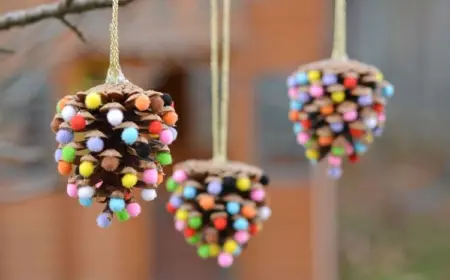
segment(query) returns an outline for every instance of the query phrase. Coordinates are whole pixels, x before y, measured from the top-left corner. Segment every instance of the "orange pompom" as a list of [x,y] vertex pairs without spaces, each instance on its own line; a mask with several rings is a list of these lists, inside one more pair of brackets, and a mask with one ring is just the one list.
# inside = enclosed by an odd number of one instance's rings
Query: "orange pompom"
[[326,105],[328,106],[324,106],[320,108],[321,113],[324,115],[329,115],[333,113],[334,112],[334,108],[333,105]]
[[164,122],[168,125],[173,126],[178,120],[178,115],[174,112],[167,112],[163,117]]
[[72,164],[67,162],[61,161],[59,161],[58,164],[58,171],[61,175],[66,176],[70,175],[70,174],[72,170]]
[[143,111],[148,110],[148,109],[150,106],[150,101],[149,97],[143,94],[140,94],[135,100],[135,106],[138,110]]
[[289,119],[294,122],[295,121],[299,120],[298,119],[298,112],[296,111],[290,111],[289,114]]
[[213,209],[215,205],[215,200],[213,196],[207,195],[205,196],[200,197],[198,202],[201,208],[207,211]]
[[333,137],[331,136],[321,136],[318,138],[318,142],[320,146],[327,146],[331,145],[333,141]]
[[257,213],[256,214],[256,209],[250,205],[245,205],[241,210],[243,216],[249,219],[251,219],[255,217]]
[[157,183],[158,185],[162,183],[164,179],[164,174],[160,173],[158,173]]

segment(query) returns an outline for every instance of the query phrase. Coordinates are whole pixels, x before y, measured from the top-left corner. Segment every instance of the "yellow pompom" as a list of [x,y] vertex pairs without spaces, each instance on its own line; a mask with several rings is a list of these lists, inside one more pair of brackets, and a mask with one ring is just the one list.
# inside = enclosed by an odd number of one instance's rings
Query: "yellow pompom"
[[93,163],[88,161],[85,161],[81,163],[79,167],[79,172],[83,177],[87,177],[91,176],[93,172],[95,167]]
[[188,213],[189,215],[188,211],[187,211],[183,209],[178,209],[175,214],[176,219],[182,221],[186,221],[188,218]]
[[320,72],[316,70],[312,70],[308,72],[308,77],[309,81],[316,81],[320,80]]
[[236,184],[238,190],[243,191],[248,191],[250,189],[251,185],[251,180],[249,178],[245,177],[240,177],[242,178],[238,178]]
[[129,173],[127,174],[125,174],[122,178],[122,185],[126,188],[131,188],[135,186],[138,180],[137,176],[133,174]]
[[215,244],[209,244],[209,256],[212,257],[216,257],[220,254],[221,250],[219,245],[214,243]]
[[332,99],[334,103],[340,103],[344,101],[346,96],[345,97],[345,92],[341,91],[336,91],[338,92],[333,92],[331,96]]
[[238,243],[236,241],[232,240],[228,240],[224,243],[223,248],[223,250],[226,252],[231,254],[235,252],[236,251],[238,247]]
[[317,150],[307,149],[305,153],[307,158],[310,159],[318,159],[319,157],[319,152]]
[[85,99],[85,106],[89,109],[97,109],[102,104],[101,95],[95,92],[92,92],[87,95]]
[[384,75],[380,72],[379,71],[376,75],[376,80],[379,81],[383,81],[384,77]]
[[372,133],[368,133],[365,137],[365,139],[369,144],[373,142],[373,137]]

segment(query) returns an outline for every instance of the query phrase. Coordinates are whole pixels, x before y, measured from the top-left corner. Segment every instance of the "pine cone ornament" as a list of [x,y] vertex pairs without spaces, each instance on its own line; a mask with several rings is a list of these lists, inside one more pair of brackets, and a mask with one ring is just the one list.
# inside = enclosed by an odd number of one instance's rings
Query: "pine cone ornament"
[[156,199],[156,189],[164,177],[163,167],[172,164],[172,158],[168,147],[177,137],[175,127],[178,117],[172,105],[172,100],[169,95],[153,91],[146,91],[130,83],[118,85],[103,84],[82,92],[64,97],[58,102],[57,111],[50,126],[55,133],[58,146],[55,155],[59,173],[64,176],[69,176],[67,188],[67,192],[70,197],[78,198],[81,205],[87,207],[91,206],[94,200],[105,204],[105,209],[97,218],[98,227],[105,228],[109,226],[114,215],[122,222],[140,214],[140,206],[134,197],[135,189],[140,189],[141,198],[147,202]]
[[339,178],[342,173],[341,166],[344,158],[348,158],[352,162],[357,162],[361,156],[367,151],[369,146],[373,141],[373,136],[381,136],[386,121],[385,108],[387,101],[394,93],[394,87],[383,79],[383,74],[375,67],[353,60],[336,60],[332,59],[312,63],[302,66],[288,78],[290,105],[289,119],[293,122],[293,130],[297,138],[297,142],[305,147],[305,154],[312,164],[327,158],[329,165],[328,174],[334,178]]
[[268,177],[258,168],[238,162],[219,162],[211,160],[206,161],[196,160],[190,160],[176,165],[172,176],[167,181],[167,190],[173,193],[167,205],[167,211],[174,215],[175,227],[178,231],[182,232],[188,243],[197,247],[197,253],[202,258],[217,258],[218,263],[222,268],[231,266],[235,257],[239,256],[248,243],[251,237],[257,234],[262,228],[262,223],[269,218],[271,211],[267,204],[265,189],[269,182]]

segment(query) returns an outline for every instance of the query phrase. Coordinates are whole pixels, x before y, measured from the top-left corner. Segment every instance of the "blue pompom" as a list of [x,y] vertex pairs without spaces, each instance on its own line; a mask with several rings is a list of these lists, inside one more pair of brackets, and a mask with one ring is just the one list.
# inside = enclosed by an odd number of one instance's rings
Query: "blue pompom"
[[123,199],[119,198],[111,198],[108,205],[111,210],[111,211],[116,212],[122,211],[125,207],[125,201]]
[[90,137],[87,141],[87,143],[86,144],[88,149],[93,152],[101,152],[104,148],[104,141],[99,137]]
[[222,191],[222,185],[220,181],[216,180],[209,182],[207,188],[208,193],[212,194],[213,195],[217,195],[221,193]]
[[122,142],[123,140],[126,144],[131,145],[135,143],[138,139],[139,135],[139,133],[137,129],[133,127],[128,127],[123,130],[121,136]]
[[297,134],[303,131],[303,127],[301,123],[294,123],[293,127],[293,131],[296,135]]
[[296,83],[300,85],[304,85],[308,83],[308,77],[306,73],[304,72],[300,72],[298,73],[297,73],[295,77],[296,81]]
[[341,177],[342,175],[342,169],[339,167],[331,167],[329,168],[328,169],[328,175],[332,178],[337,179]]
[[183,191],[183,194],[186,199],[191,199],[195,198],[197,191],[194,187],[190,186],[186,186]]
[[239,218],[235,220],[233,224],[233,228],[238,231],[243,230],[247,230],[249,226],[247,219],[243,218]]
[[242,251],[242,248],[241,247],[237,247],[235,251],[232,253],[234,256],[238,256],[241,255]]
[[361,154],[366,152],[368,148],[367,146],[362,143],[358,142],[355,142],[354,145],[354,149],[356,153]]
[[176,208],[180,207],[183,202],[180,196],[174,195],[172,195],[169,201],[170,204]]
[[295,87],[297,85],[296,78],[295,76],[289,76],[287,80],[287,86],[290,88]]
[[295,100],[291,100],[290,103],[290,108],[291,110],[300,111],[302,108],[302,103],[300,102]]
[[64,145],[69,143],[72,142],[72,141],[74,137],[73,133],[71,131],[64,129],[60,130],[56,133],[56,141],[59,143]]
[[234,215],[240,212],[240,207],[239,203],[235,202],[231,201],[233,202],[228,202],[226,205],[226,210],[230,215]]
[[92,206],[93,202],[92,198],[79,198],[79,202],[81,206],[82,205],[84,207],[88,207]]
[[54,157],[55,161],[58,162],[60,161],[62,153],[62,150],[61,149],[57,149],[55,152]]
[[100,228],[106,228],[110,226],[111,222],[111,218],[109,214],[107,213],[101,213],[97,218],[96,220],[97,224]]
[[393,96],[394,92],[395,92],[394,87],[394,86],[389,84],[383,87],[383,95],[385,98],[389,98]]

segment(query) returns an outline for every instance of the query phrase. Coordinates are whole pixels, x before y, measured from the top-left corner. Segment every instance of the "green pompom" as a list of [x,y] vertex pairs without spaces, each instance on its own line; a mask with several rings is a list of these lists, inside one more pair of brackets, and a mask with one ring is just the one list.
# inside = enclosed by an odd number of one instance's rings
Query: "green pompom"
[[345,151],[345,149],[341,147],[332,147],[332,150],[331,151],[333,155],[340,156],[344,155]]
[[199,246],[197,250],[197,253],[200,258],[205,259],[209,257],[209,246],[205,244],[200,246]]
[[61,108],[60,110],[59,101],[56,105],[56,111],[57,113],[61,113]]
[[164,166],[172,164],[172,158],[170,153],[166,152],[162,152],[158,154],[156,158],[159,163]]
[[177,189],[179,185],[174,181],[174,179],[170,177],[170,178],[167,179],[166,184],[166,188],[168,192],[173,192]]
[[117,218],[120,222],[124,222],[130,219],[130,216],[128,212],[125,209],[121,211],[115,213],[117,217]]
[[200,241],[201,239],[201,234],[197,234],[193,236],[186,239],[186,240],[189,244],[194,245]]
[[192,217],[190,218],[189,218],[188,222],[188,226],[193,229],[199,229],[202,225],[202,218],[200,217]]
[[74,147],[66,146],[62,149],[62,152],[61,157],[63,161],[68,162],[70,163],[74,161],[76,157],[76,150]]

